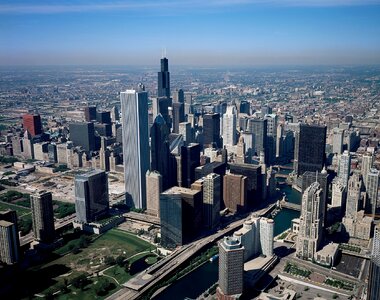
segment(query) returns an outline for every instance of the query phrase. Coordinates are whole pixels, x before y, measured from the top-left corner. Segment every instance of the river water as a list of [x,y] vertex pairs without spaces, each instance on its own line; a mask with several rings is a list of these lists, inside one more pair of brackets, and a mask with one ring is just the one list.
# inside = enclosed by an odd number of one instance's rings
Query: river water
[[[195,299],[214,284],[218,279],[218,259],[213,262],[208,262],[189,274],[177,281],[157,296],[153,298],[154,300],[177,299],[183,299],[188,298]],[[291,227],[291,220],[300,216],[300,212],[287,209],[283,209],[274,217],[275,222],[274,237]],[[280,192],[280,199],[284,193],[288,201],[293,203],[300,204],[301,202],[301,197],[300,193],[289,186],[285,184],[279,184]],[[280,178],[279,182],[284,182]]]

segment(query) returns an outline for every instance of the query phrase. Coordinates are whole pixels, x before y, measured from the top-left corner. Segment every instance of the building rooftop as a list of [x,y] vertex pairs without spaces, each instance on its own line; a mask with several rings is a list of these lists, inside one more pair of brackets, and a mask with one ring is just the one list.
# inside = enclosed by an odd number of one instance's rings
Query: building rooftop
[[0,220],[0,226],[3,227],[8,227],[14,225],[13,223],[3,220]]

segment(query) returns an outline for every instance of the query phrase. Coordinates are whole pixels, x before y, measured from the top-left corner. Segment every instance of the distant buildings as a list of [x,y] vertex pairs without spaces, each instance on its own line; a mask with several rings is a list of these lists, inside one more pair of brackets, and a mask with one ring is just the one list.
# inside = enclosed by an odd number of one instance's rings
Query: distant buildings
[[322,196],[323,192],[318,182],[314,182],[306,189],[302,196],[302,207],[300,219],[299,231],[297,241],[296,256],[305,260],[313,260],[315,254],[319,249],[322,236],[322,221],[324,208],[322,207],[323,203]]
[[125,180],[126,202],[130,207],[141,208],[146,208],[146,172],[149,168],[149,145],[148,122],[148,97],[146,91],[141,91],[129,90],[120,93],[121,108],[122,112],[123,155]]
[[243,280],[244,248],[238,238],[232,237],[225,237],[219,244],[219,276],[217,292],[217,299],[230,299],[239,298],[243,291]]
[[326,129],[325,126],[314,125],[300,124],[298,132],[296,132],[295,145],[294,168],[294,173],[300,176],[305,172],[308,171],[314,172],[317,171],[321,171],[325,162]]
[[76,219],[79,223],[90,223],[98,220],[108,214],[109,206],[108,183],[108,177],[105,171],[97,170],[93,170],[86,173],[75,176],[75,197]]
[[32,218],[33,226],[33,230],[35,239],[41,242],[45,243],[49,243],[54,241],[55,237],[54,214],[53,209],[52,196],[51,192],[43,191],[32,194],[30,199],[31,203]]

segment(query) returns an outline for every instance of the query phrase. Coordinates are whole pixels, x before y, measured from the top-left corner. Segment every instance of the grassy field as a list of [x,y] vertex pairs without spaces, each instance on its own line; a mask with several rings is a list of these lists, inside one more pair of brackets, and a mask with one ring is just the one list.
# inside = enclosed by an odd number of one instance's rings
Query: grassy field
[[[99,272],[107,267],[104,261],[105,257],[111,257],[115,258],[121,255],[128,258],[138,253],[155,249],[154,246],[142,240],[136,236],[117,229],[113,229],[99,236],[92,235],[90,244],[87,247],[80,249],[80,252],[76,254],[69,252],[68,244],[73,243],[80,239],[74,239],[64,246],[56,250],[53,254],[57,257],[33,272],[41,274],[50,275],[49,279],[50,283],[43,288],[40,288],[38,292],[44,294],[55,291],[66,282],[70,283],[72,279],[81,274],[95,275],[91,278],[90,282],[83,290],[75,288],[72,285],[68,294],[60,294],[59,299],[101,299],[104,298],[96,295],[95,290],[98,278],[107,278],[107,277],[99,275]],[[121,271],[125,272],[119,276],[114,276],[112,269],[110,276],[120,279],[119,283],[123,283],[135,274],[128,274],[123,270],[117,270],[115,272]],[[130,261],[131,265],[140,258],[147,255],[146,253],[141,255],[137,255]],[[115,286],[112,292],[116,291],[119,287],[114,280],[108,278]],[[62,255],[66,252],[68,254]]]

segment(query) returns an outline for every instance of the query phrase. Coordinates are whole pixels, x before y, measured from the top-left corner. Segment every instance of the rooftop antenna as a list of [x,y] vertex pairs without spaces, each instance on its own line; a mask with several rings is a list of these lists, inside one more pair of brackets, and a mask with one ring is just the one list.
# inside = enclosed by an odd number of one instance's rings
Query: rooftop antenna
[[318,184],[318,169],[316,172],[316,181]]
[[164,49],[164,56],[165,58],[167,53],[166,50],[166,46]]

